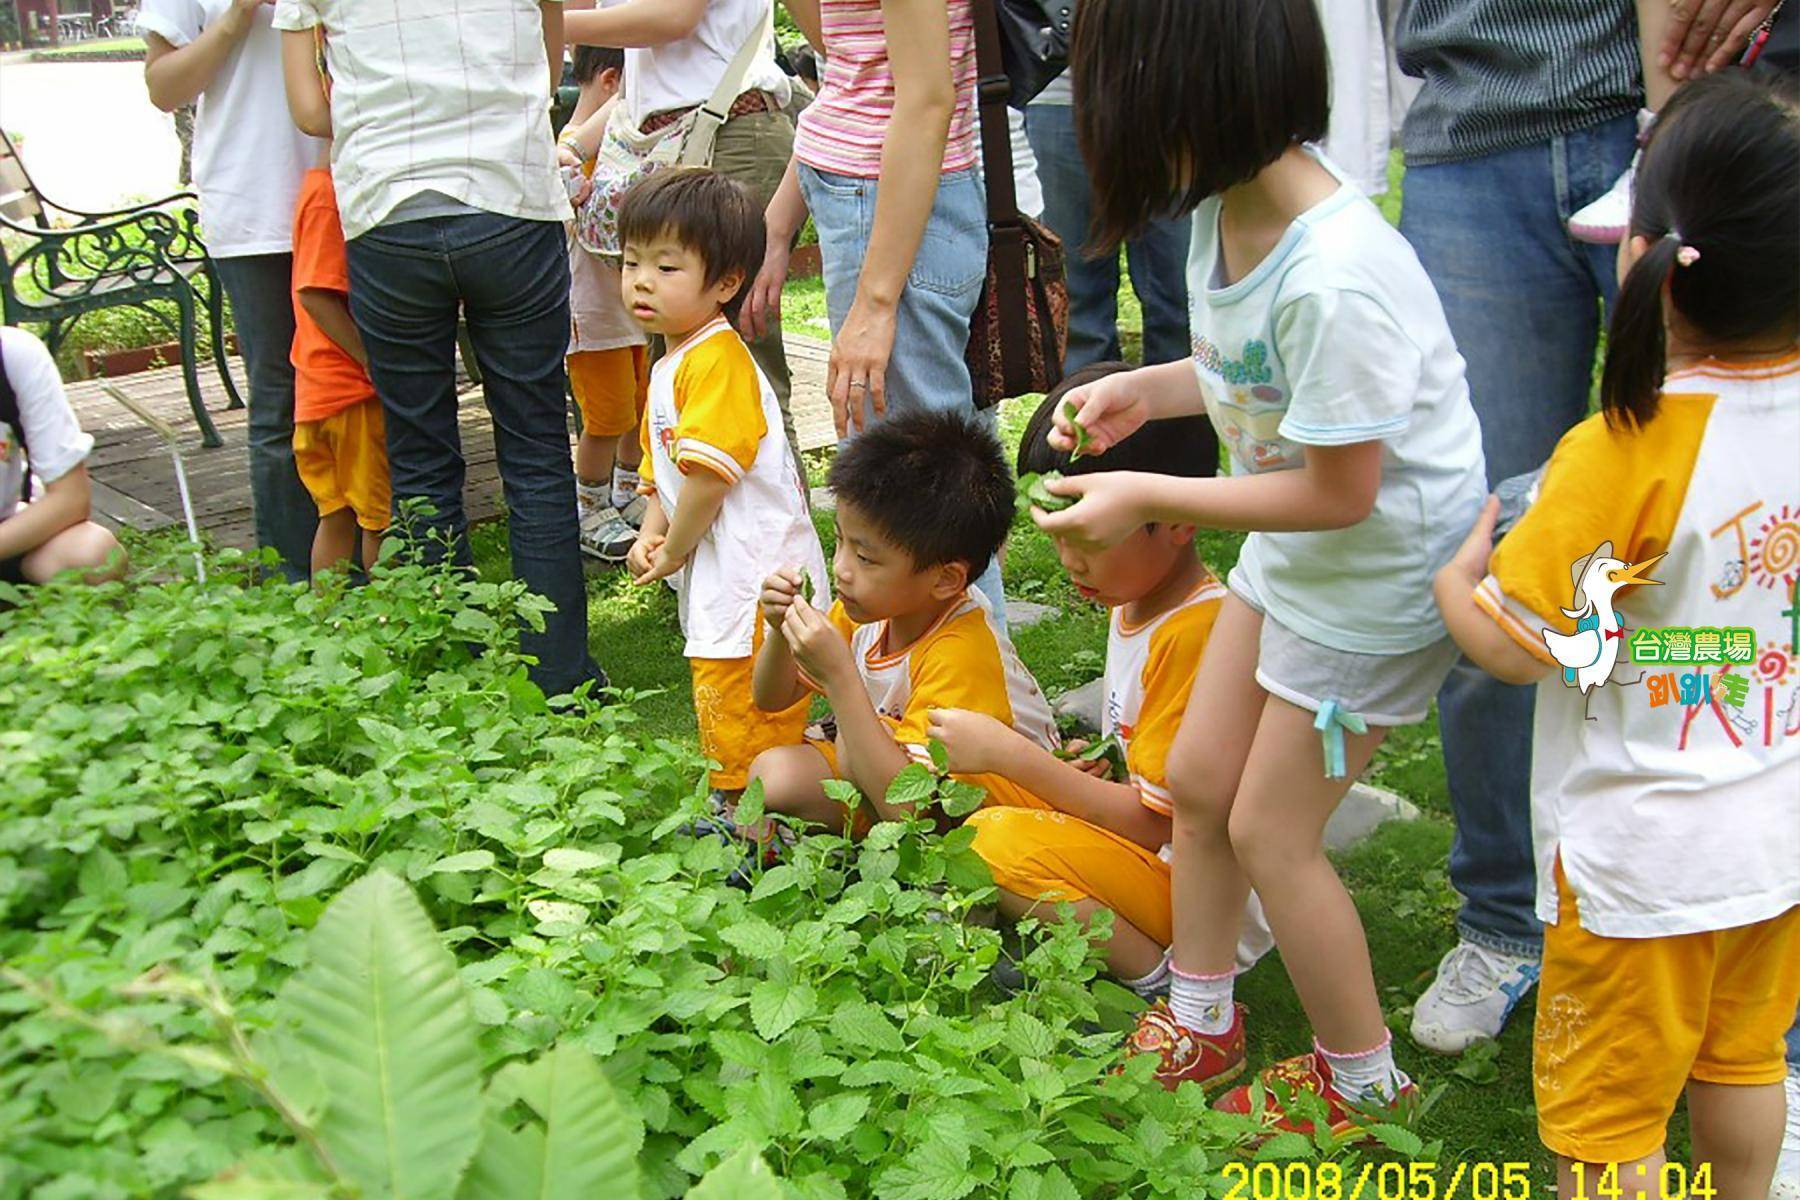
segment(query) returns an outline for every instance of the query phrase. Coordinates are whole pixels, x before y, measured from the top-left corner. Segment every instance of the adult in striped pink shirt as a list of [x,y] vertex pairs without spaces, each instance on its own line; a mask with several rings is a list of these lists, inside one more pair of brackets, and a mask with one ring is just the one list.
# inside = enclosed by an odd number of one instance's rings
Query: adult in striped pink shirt
[[840,435],[848,435],[890,410],[972,408],[970,380],[964,361],[969,324],[985,272],[987,241],[983,192],[977,173],[975,48],[969,0],[785,0],[790,13],[825,59],[817,99],[802,113],[788,176],[768,207],[768,256],[744,311],[750,331],[779,313],[779,291],[793,237],[810,208],[819,236],[833,345],[827,385]]

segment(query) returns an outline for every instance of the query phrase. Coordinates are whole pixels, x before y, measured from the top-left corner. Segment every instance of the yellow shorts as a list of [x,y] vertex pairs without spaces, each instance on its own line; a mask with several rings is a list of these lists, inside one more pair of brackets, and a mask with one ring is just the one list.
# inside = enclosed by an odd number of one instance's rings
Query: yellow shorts
[[600,438],[616,437],[636,428],[642,414],[647,394],[648,372],[645,362],[645,347],[640,345],[609,350],[575,352],[567,356],[567,369],[572,391],[583,416],[583,431],[586,436]]
[[710,774],[710,787],[733,792],[745,786],[750,765],[761,752],[772,747],[798,744],[803,740],[811,703],[810,693],[783,712],[769,713],[757,708],[752,695],[753,669],[765,626],[759,614],[752,655],[741,659],[690,659],[697,724],[702,752],[720,766]]
[[1094,900],[1159,944],[1169,945],[1172,935],[1170,868],[1156,853],[1110,831],[1059,811],[1046,808],[988,807],[970,816],[969,823],[977,831],[973,847],[989,866],[997,886],[1023,898],[1050,901]]
[[1650,1155],[1664,1145],[1666,1124],[1688,1081],[1737,1086],[1778,1085],[1786,1074],[1784,1036],[1800,1003],[1800,907],[1757,924],[1712,932],[1644,939],[1606,938],[1588,933],[1578,925],[1577,903],[1558,862],[1559,922],[1545,930],[1542,976],[1538,985],[1533,1068],[1540,1139],[1555,1154],[1591,1163],[1624,1162]]
[[386,530],[390,519],[391,495],[383,413],[379,400],[372,399],[354,405],[319,421],[295,422],[293,448],[297,472],[315,502],[319,516],[326,517],[349,506],[362,529],[373,531]]

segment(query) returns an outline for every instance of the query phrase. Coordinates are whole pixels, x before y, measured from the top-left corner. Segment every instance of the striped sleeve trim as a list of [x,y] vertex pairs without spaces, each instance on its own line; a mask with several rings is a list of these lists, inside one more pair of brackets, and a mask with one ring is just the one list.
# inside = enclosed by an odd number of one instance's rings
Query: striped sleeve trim
[[935,769],[935,765],[930,755],[928,746],[908,743],[900,743],[901,747],[912,762]]
[[736,484],[744,478],[745,471],[732,456],[718,447],[690,438],[684,438],[677,442],[674,455],[675,463],[685,474],[691,466],[698,465],[714,472],[731,484]]
[[1553,667],[1558,666],[1546,647],[1540,631],[1544,623],[1538,615],[1507,596],[1494,576],[1489,574],[1478,585],[1473,596],[1475,603],[1488,615],[1518,644],[1544,663]]
[[1172,796],[1168,789],[1153,783],[1141,775],[1133,773],[1130,781],[1138,791],[1141,803],[1147,808],[1164,816],[1172,816],[1173,812]]

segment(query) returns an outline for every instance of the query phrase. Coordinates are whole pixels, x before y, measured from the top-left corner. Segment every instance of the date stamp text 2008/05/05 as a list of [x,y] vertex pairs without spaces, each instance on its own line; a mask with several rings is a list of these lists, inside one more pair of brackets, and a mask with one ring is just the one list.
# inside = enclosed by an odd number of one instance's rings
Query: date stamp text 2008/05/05
[[[1550,1196],[1551,1189],[1536,1186],[1530,1164],[1522,1161],[1443,1164],[1417,1161],[1355,1164],[1291,1162],[1227,1163],[1221,1172],[1230,1185],[1225,1200],[1533,1200],[1534,1190]],[[1643,1194],[1658,1200],[1717,1200],[1708,1163],[1689,1171],[1682,1163],[1668,1163],[1651,1180],[1624,1180],[1616,1167],[1578,1172],[1576,1195],[1563,1200],[1615,1200]]]

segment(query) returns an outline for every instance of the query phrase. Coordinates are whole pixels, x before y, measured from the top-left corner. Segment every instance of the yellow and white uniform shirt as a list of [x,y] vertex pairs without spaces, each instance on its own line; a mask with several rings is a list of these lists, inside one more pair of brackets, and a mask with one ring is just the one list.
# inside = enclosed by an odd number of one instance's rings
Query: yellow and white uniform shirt
[[1103,736],[1116,736],[1125,750],[1130,779],[1145,806],[1166,816],[1173,812],[1166,776],[1167,757],[1183,716],[1204,649],[1226,593],[1224,586],[1210,576],[1178,606],[1137,627],[1126,624],[1123,607],[1113,610],[1110,623],[1104,680]]
[[[900,652],[887,651],[889,624],[885,620],[858,625],[847,616],[840,601],[829,608],[828,619],[850,645],[862,683],[877,714],[892,728],[894,738],[914,761],[929,765],[929,711],[935,708],[958,708],[989,714],[1048,750],[1060,745],[1050,705],[978,591],[971,589],[921,636]],[[817,683],[802,675],[807,685],[819,691]]]
[[722,317],[697,330],[653,365],[641,437],[644,445],[643,480],[672,520],[686,474],[700,467],[732,484],[717,518],[700,540],[679,576],[679,608],[687,658],[746,659],[753,653],[759,591],[764,578],[777,569],[799,565],[810,573],[821,605],[829,601],[830,578],[796,463],[784,435],[777,398],[736,331]]
[[[1554,866],[1559,855],[1585,931],[1604,937],[1647,938],[1715,931],[1767,920],[1800,903],[1800,664],[1796,664],[1796,581],[1800,576],[1800,353],[1767,362],[1730,366],[1712,361],[1668,377],[1656,417],[1640,429],[1613,430],[1597,415],[1573,428],[1557,445],[1533,506],[1499,544],[1474,599],[1518,644],[1553,665],[1541,631],[1576,632],[1571,566],[1610,540],[1613,557],[1634,564],[1667,553],[1648,573],[1663,586],[1629,586],[1613,597],[1624,644],[1610,680],[1584,696],[1557,671],[1538,687],[1533,750],[1532,814],[1537,874],[1537,916],[1550,925],[1559,919]],[[1698,631],[1660,642],[1677,648],[1675,661],[1644,662],[1654,631],[1673,627]],[[1732,638],[1732,657],[1710,653],[1717,630],[1753,630]],[[1671,696],[1670,680],[1695,672],[1705,685]]]

